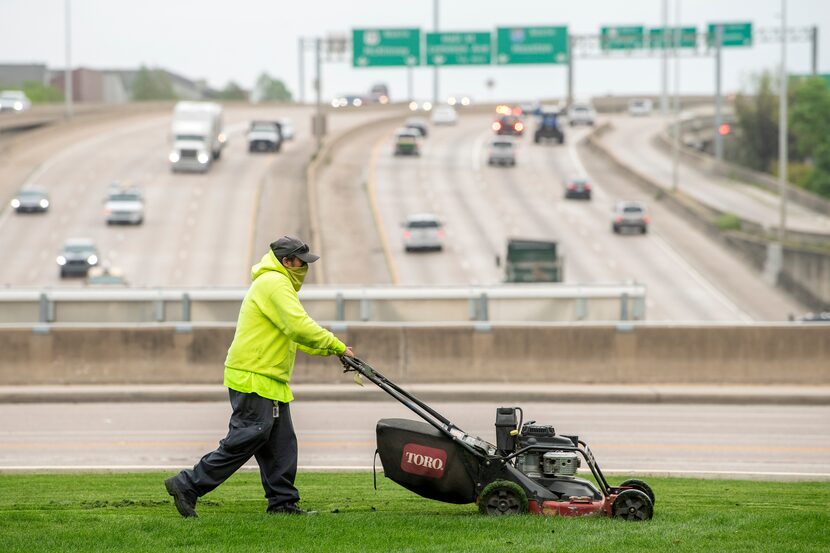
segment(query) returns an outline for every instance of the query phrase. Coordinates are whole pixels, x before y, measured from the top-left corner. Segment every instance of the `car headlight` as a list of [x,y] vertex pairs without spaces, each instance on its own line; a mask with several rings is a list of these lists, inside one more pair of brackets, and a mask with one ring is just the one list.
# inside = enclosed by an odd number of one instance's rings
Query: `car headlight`
[[98,259],[97,255],[93,254],[87,258],[88,265],[96,265],[98,261]]
[[23,110],[23,106],[22,102],[15,102],[13,108],[14,106],[14,110],[19,111]]
[[67,261],[65,257],[61,255],[56,258],[56,260],[57,264],[61,266],[65,265]]
[[45,199],[41,199],[39,203],[40,207],[44,209],[48,208],[50,204],[48,200],[44,198]]
[[409,109],[412,111],[416,111],[418,107],[418,106],[417,102],[413,101],[409,103]]
[[432,108],[432,103],[430,102],[424,102],[423,107],[424,110],[426,111],[430,111]]
[[20,201],[16,198],[11,200],[10,204],[12,208],[16,209],[20,207]]
[[362,104],[362,100],[358,98],[357,98],[353,100],[353,106],[358,107],[360,107]]
[[451,106],[455,106],[457,101],[455,97],[449,97],[447,101],[447,104]]
[[174,151],[169,154],[169,161],[172,163],[177,163],[180,159],[180,155],[178,152]]
[[200,152],[197,156],[197,161],[201,164],[207,164],[210,159],[210,156],[205,152]]
[[470,105],[471,102],[469,97],[463,97],[461,100],[461,104],[464,106],[466,106]]
[[218,141],[223,144],[227,141],[227,137],[225,133],[220,133],[218,137]]

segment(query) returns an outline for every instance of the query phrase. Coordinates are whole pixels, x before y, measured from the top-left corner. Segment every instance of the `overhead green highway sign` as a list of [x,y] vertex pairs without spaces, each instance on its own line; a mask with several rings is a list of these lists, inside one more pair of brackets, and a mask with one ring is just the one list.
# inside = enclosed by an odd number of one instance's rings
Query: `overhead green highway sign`
[[419,28],[399,28],[395,29],[353,29],[353,67],[388,66],[416,66],[421,64],[421,34]]
[[447,32],[445,33],[426,33],[426,64],[440,66],[447,65],[486,65],[491,63],[491,52],[492,36],[490,32]]
[[600,41],[601,50],[617,50],[640,49],[645,47],[644,26],[621,26],[609,27],[605,26],[601,28]]
[[563,64],[568,62],[569,51],[568,44],[568,31],[566,26],[541,26],[537,27],[514,27],[497,29],[497,49],[496,64]]
[[697,28],[692,26],[679,28],[673,27],[669,27],[665,36],[663,28],[651,28],[648,32],[648,44],[649,48],[654,49],[674,48],[675,34],[679,30],[679,41],[676,48],[695,48],[697,44]]
[[712,23],[708,24],[707,42],[709,46],[715,46],[716,37],[715,39],[716,28],[719,24],[723,28],[721,44],[724,47],[752,46],[753,39],[752,22],[740,22],[738,23]]

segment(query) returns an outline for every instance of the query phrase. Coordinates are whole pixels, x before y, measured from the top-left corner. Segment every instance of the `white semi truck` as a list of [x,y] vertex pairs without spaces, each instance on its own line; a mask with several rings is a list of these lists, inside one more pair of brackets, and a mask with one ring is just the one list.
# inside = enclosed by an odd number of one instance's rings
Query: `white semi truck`
[[206,172],[215,160],[219,159],[226,140],[226,136],[223,131],[223,108],[220,104],[209,102],[197,102],[183,101],[176,104],[174,110],[171,129],[172,143],[172,150],[169,155],[172,172],[185,171]]

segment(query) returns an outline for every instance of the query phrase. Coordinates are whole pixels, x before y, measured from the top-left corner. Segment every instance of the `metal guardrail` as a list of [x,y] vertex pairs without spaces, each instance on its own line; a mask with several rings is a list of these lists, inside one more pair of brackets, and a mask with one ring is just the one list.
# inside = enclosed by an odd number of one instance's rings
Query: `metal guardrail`
[[[509,322],[644,320],[646,287],[640,283],[587,285],[551,284],[504,285],[477,287],[357,287],[309,286],[300,291],[300,299],[311,316],[320,321],[436,322],[460,321]],[[44,323],[235,322],[246,288],[210,289],[57,289],[0,289],[0,323]]]

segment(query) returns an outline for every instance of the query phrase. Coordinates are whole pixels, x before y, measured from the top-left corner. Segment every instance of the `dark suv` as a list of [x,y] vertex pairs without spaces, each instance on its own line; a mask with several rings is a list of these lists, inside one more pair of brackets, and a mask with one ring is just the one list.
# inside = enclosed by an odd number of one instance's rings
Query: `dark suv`
[[557,113],[547,112],[540,116],[539,122],[534,134],[534,142],[538,144],[543,140],[552,140],[556,141],[560,144],[564,144],[564,134],[560,127],[559,117]]
[[99,261],[98,251],[92,240],[80,238],[67,240],[56,260],[60,270],[61,279],[68,276],[87,276],[89,269],[97,265]]

